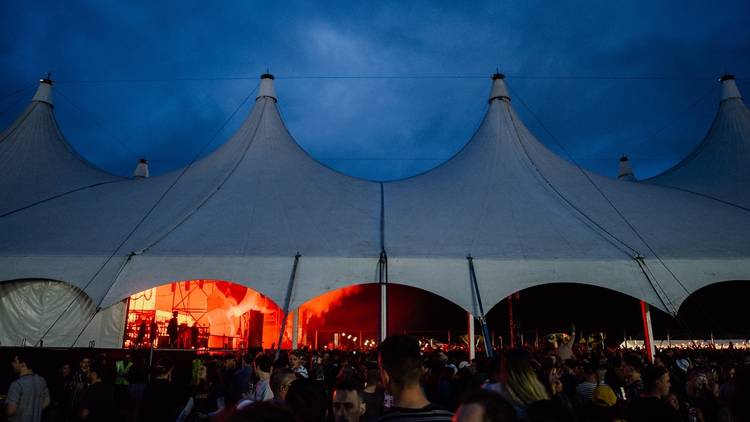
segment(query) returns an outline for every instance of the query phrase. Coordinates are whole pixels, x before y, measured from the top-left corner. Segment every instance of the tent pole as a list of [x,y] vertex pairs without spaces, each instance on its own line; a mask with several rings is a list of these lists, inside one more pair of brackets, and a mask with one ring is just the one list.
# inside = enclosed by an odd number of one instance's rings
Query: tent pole
[[642,318],[644,329],[644,347],[646,348],[647,352],[648,361],[653,364],[655,352],[655,347],[653,335],[653,331],[649,306],[646,302],[642,301],[640,302],[641,308]]
[[299,252],[295,256],[291,273],[286,293],[286,296],[283,311],[282,309],[283,315],[279,331],[279,338],[274,360],[278,360],[282,346],[283,336],[286,327],[292,296],[300,256]]
[[[469,268],[469,274],[478,307],[479,313],[477,316],[481,327],[486,356],[491,358],[493,355],[492,339],[487,325],[479,288],[472,256],[467,257]],[[473,330],[473,321],[471,325]]]
[[379,341],[382,342],[387,336],[388,319],[387,316],[388,311],[387,292],[388,277],[387,268],[387,256],[384,250],[381,253],[379,261],[379,275],[380,297],[380,311],[379,334]]
[[467,338],[469,349],[469,355],[470,361],[474,360],[476,356],[475,330],[474,320],[474,316],[469,312],[467,312],[468,321],[467,322],[467,329],[468,333]]
[[299,308],[291,311],[293,324],[292,341],[292,349],[294,350],[298,349],[299,333]]

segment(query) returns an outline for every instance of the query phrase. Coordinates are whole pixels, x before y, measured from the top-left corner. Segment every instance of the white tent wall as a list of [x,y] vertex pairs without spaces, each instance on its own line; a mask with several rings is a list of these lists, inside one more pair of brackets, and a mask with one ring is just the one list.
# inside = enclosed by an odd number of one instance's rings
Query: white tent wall
[[91,299],[78,289],[66,283],[46,280],[19,280],[0,283],[0,346],[29,346],[40,345],[39,339],[44,335],[43,347],[69,347],[74,346],[87,347],[93,343],[96,347],[121,347],[124,333],[126,307],[125,302],[120,302],[97,313]]

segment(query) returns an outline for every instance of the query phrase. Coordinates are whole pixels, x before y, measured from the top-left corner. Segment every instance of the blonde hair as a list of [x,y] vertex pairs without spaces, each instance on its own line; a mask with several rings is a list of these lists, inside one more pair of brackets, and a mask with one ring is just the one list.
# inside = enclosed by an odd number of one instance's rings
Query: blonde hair
[[524,351],[511,351],[508,355],[506,363],[506,372],[505,389],[507,397],[511,403],[515,405],[526,406],[537,401],[550,399],[545,387],[538,378],[533,368],[530,357]]

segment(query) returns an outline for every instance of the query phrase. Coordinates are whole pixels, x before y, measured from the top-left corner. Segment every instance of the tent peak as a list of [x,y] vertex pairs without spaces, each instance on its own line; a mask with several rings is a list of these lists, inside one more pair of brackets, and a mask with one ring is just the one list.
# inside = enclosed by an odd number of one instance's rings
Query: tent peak
[[735,76],[730,74],[725,74],[719,78],[719,81],[722,85],[722,92],[721,101],[734,98],[741,99],[742,97],[737,87],[735,80]]
[[496,99],[503,101],[510,101],[510,97],[508,93],[507,88],[504,82],[505,76],[504,74],[497,72],[491,76],[492,81],[492,85],[491,92],[489,98],[490,103]]
[[260,76],[261,81],[260,82],[259,93],[255,100],[265,97],[271,98],[275,101],[277,101],[275,90],[273,84],[274,76],[267,72]]
[[149,166],[148,162],[145,158],[141,158],[138,162],[133,174],[133,178],[148,178],[150,175],[149,170]]
[[618,180],[632,181],[636,181],[635,175],[630,163],[629,157],[624,154],[619,158],[618,171],[618,177],[617,175]]
[[54,106],[52,99],[52,87],[54,82],[51,78],[51,73],[48,73],[46,77],[39,80],[39,86],[35,94],[32,99],[32,101],[37,101],[46,103],[50,105],[50,106]]

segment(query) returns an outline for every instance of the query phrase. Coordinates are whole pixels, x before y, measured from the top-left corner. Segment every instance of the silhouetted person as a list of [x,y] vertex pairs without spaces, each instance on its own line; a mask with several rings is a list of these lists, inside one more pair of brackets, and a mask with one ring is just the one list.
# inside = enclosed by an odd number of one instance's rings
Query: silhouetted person
[[427,419],[431,421],[451,421],[452,413],[438,408],[428,401],[420,385],[420,377],[422,370],[422,361],[418,341],[414,337],[403,335],[394,335],[385,339],[379,346],[379,363],[382,381],[387,392],[393,396],[394,404],[378,421],[397,421]]
[[179,332],[179,326],[177,317],[179,312],[173,310],[173,317],[169,320],[167,328],[167,333],[169,337],[170,347],[174,349],[177,345],[177,341]]

